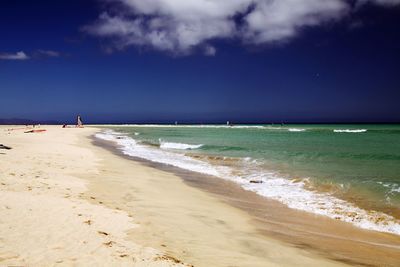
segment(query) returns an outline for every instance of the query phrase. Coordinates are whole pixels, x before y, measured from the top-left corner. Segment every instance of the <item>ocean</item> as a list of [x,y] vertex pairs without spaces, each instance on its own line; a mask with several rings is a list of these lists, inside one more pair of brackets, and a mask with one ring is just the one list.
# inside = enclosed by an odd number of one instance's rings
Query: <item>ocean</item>
[[122,153],[154,162],[165,164],[235,182],[245,189],[265,197],[279,201],[289,207],[347,222],[361,228],[400,235],[400,125],[338,125],[238,125],[234,126],[218,125],[127,125],[105,126],[103,132],[96,135],[97,138],[116,142]]

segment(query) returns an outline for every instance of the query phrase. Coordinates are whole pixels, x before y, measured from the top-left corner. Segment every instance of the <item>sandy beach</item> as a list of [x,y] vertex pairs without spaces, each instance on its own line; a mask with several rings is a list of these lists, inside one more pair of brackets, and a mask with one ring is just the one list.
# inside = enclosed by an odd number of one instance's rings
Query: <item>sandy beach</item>
[[93,133],[96,129],[62,129],[56,126],[44,127],[48,132],[26,134],[23,130],[5,131],[9,128],[21,128],[21,127],[0,127],[1,142],[9,145],[13,149],[1,152],[0,169],[0,213],[0,266],[48,266],[59,265],[69,266],[73,265],[84,266],[128,266],[132,265],[143,266],[183,266],[167,256],[164,252],[140,245],[127,238],[127,231],[139,227],[131,216],[125,212],[108,208],[94,201],[90,202],[84,197],[88,184],[85,180],[78,178],[78,175],[99,175],[99,158],[89,149],[77,146],[77,144]]
[[[261,216],[261,211],[246,212],[246,202],[238,202],[234,197],[238,189],[227,184],[224,191],[210,190],[211,186],[196,185],[196,180],[184,180],[176,173],[122,157],[107,144],[98,143],[92,136],[101,129],[95,128],[69,128],[63,129],[59,126],[41,126],[48,131],[40,133],[26,133],[22,130],[8,131],[13,126],[0,126],[0,143],[12,147],[12,150],[0,150],[0,266],[211,266],[343,266],[347,263],[355,265],[386,266],[396,266],[400,241],[396,236],[369,231],[357,230],[345,224],[329,225],[330,219],[321,224],[331,226],[330,232],[339,230],[342,235],[350,235],[353,241],[345,241],[342,250],[338,249],[340,242],[327,238],[327,242],[320,241],[322,229],[316,229],[316,235],[298,238],[298,242],[290,242],[288,236],[295,236],[303,226],[318,225],[319,221],[274,204],[261,206],[265,209],[272,209],[269,216]],[[295,218],[272,228],[268,223],[284,216]],[[359,244],[354,257],[350,248],[356,244],[356,237],[365,241],[366,245]],[[278,229],[292,231],[291,235],[277,236]],[[372,244],[377,241],[387,247],[376,249]],[[256,197],[250,195],[244,200],[261,201]],[[320,250],[310,244],[323,243]]]

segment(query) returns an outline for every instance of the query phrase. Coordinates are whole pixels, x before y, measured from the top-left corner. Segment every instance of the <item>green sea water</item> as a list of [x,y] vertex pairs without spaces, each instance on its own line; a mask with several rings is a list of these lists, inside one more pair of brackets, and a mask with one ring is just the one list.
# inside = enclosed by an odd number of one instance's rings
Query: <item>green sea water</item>
[[137,126],[109,127],[118,132],[124,133],[141,145],[206,161],[212,165],[222,165],[240,169],[240,173],[244,178],[247,172],[252,176],[248,179],[257,179],[257,175],[263,176],[263,172],[268,173],[272,172],[286,179],[305,181],[305,187],[312,191],[321,191],[350,202],[364,209],[381,211],[399,219],[400,195],[400,125],[269,125],[207,126],[142,126]]

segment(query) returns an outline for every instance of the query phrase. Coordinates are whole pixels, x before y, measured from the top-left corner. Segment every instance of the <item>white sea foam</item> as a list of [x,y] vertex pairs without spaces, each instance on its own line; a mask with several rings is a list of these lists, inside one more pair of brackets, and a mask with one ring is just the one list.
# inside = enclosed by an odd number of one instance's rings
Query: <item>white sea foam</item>
[[289,128],[288,131],[291,132],[302,132],[306,131],[306,129],[298,128]]
[[108,141],[115,141],[117,140],[116,137],[117,132],[115,132],[111,130],[107,130],[101,133],[97,133],[95,136],[100,139],[102,139]]
[[164,149],[168,149],[185,150],[189,150],[201,148],[203,145],[204,144],[199,144],[197,145],[181,143],[166,142],[160,139],[159,141],[160,143],[160,148]]
[[400,235],[400,221],[391,216],[381,212],[369,211],[364,210],[350,203],[335,197],[330,194],[306,190],[304,182],[297,182],[286,179],[273,172],[268,172],[264,169],[260,169],[257,162],[253,163],[248,158],[243,159],[243,165],[248,167],[240,172],[232,167],[220,166],[201,159],[189,157],[181,153],[165,150],[154,147],[148,146],[138,143],[132,138],[116,134],[108,130],[104,132],[96,134],[97,138],[115,142],[119,145],[123,153],[130,156],[142,158],[151,161],[165,164],[200,173],[206,174],[233,181],[241,185],[244,189],[252,191],[260,195],[277,200],[287,205],[288,207],[329,217],[335,219],[351,223],[361,228]]
[[338,133],[362,133],[367,132],[367,129],[334,129],[333,132]]
[[[127,136],[120,138],[111,131],[107,130],[107,132],[101,133],[96,134],[96,137],[102,139],[109,141],[113,141],[119,145],[123,153],[130,156],[141,158],[151,161],[165,164],[197,172],[215,176],[218,176],[218,171],[214,168],[209,163],[194,159],[186,156],[182,154],[172,152],[165,150],[159,149],[155,147],[147,146],[137,142],[133,139]],[[222,166],[220,170],[224,169]]]
[[400,185],[397,183],[381,182],[376,182],[386,188],[390,189],[389,190],[387,194],[392,195],[399,193],[400,193]]

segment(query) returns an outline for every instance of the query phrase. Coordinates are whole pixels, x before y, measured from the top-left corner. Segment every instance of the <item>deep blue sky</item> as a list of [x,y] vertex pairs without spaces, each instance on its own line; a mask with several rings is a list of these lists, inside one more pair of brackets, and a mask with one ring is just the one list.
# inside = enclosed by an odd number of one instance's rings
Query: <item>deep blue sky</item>
[[[400,122],[400,7],[387,8],[366,6],[335,23],[303,29],[298,36],[284,43],[256,45],[245,45],[236,40],[221,40],[212,42],[218,51],[213,57],[194,52],[184,56],[132,46],[121,51],[105,52],[105,41],[82,32],[82,27],[96,20],[104,7],[99,1],[31,1],[5,0],[0,2],[0,54],[23,51],[32,58],[25,60],[0,60],[0,118],[24,118],[38,120],[70,121],[79,112],[87,122],[171,122],[175,121],[212,122],[229,120],[236,122],[350,122],[354,121],[365,122]],[[56,51],[61,54],[57,57],[41,56],[39,50]]]

